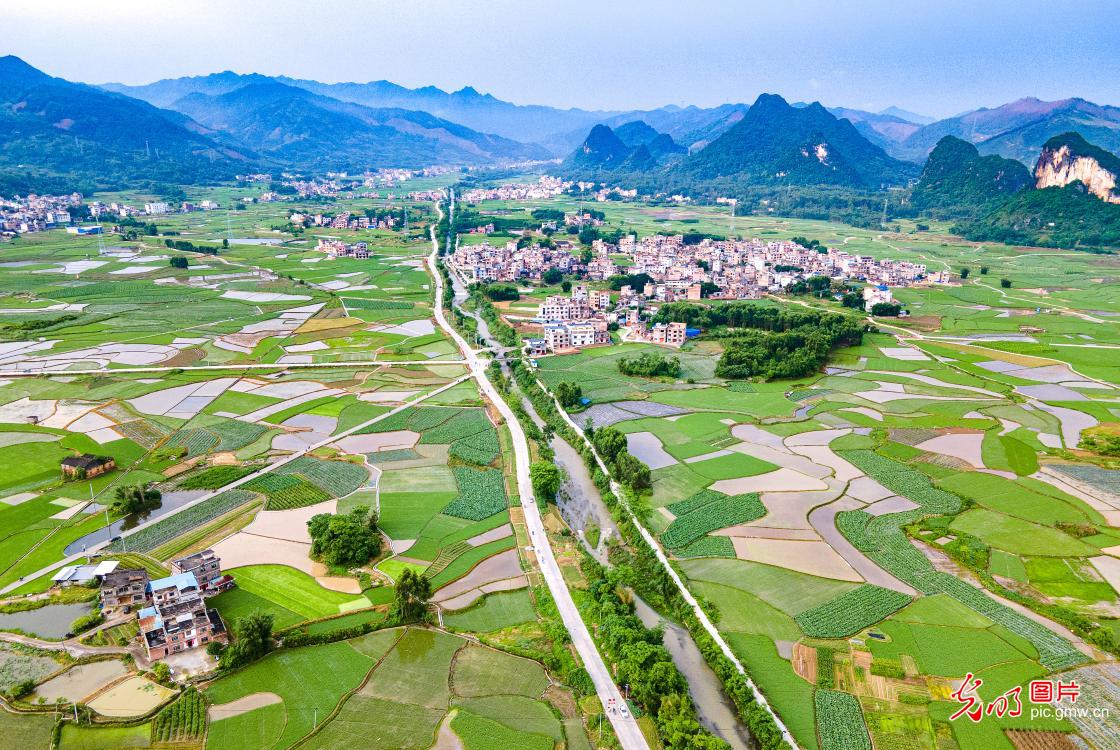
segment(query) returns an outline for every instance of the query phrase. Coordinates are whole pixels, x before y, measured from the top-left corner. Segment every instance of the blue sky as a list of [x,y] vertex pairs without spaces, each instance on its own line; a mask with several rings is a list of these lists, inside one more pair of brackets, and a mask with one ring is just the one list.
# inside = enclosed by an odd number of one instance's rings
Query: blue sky
[[387,79],[408,86],[434,85],[451,90],[467,85],[514,102],[612,109],[751,101],[761,92],[776,92],[790,99],[876,110],[895,105],[937,117],[981,106],[995,106],[1026,95],[1047,99],[1075,96],[1120,106],[1120,1],[950,0],[784,0],[777,2],[694,0],[576,0],[549,2],[538,0],[108,0],[3,0],[0,54],[15,54],[54,75],[80,81],[137,83],[227,69],[336,81]]

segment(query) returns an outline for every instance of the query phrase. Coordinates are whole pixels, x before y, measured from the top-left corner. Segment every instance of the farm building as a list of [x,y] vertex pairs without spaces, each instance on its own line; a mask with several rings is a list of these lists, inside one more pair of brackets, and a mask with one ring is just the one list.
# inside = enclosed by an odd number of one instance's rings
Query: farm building
[[115,571],[119,563],[111,560],[93,564],[87,564],[66,566],[57,572],[52,578],[53,584],[59,586],[84,585],[95,580],[101,580]]
[[171,564],[171,574],[189,573],[194,575],[204,593],[213,590],[221,584],[223,577],[221,573],[220,559],[210,548],[170,562]]
[[62,460],[60,466],[63,476],[69,479],[81,479],[92,478],[111,471],[116,468],[115,459],[105,456],[96,456],[89,454],[84,454],[77,456],[66,457]]

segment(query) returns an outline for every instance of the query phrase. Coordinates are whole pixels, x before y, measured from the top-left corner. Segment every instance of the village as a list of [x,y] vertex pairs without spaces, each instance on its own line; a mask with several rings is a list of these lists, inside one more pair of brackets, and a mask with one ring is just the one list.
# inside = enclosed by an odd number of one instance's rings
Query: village
[[[531,320],[517,321],[542,334],[527,341],[530,355],[577,350],[612,343],[611,332],[618,330],[623,341],[639,341],[677,347],[697,333],[678,323],[646,324],[660,303],[706,299],[745,300],[761,299],[768,294],[787,292],[811,278],[860,283],[864,309],[870,311],[877,305],[894,303],[890,288],[949,281],[947,272],[928,273],[924,264],[862,256],[810,243],[811,248],[792,241],[728,240],[657,234],[638,239],[633,235],[621,237],[617,245],[596,238],[582,254],[570,241],[525,242],[512,240],[500,246],[489,243],[459,245],[450,257],[450,265],[470,284],[541,282],[550,274],[571,275],[589,282],[604,282],[624,274],[630,279],[645,281],[640,287],[628,283],[616,287],[617,295],[582,284],[571,287],[571,296],[549,295]],[[598,211],[565,215],[566,226],[602,226]],[[555,229],[553,221],[542,229]]]

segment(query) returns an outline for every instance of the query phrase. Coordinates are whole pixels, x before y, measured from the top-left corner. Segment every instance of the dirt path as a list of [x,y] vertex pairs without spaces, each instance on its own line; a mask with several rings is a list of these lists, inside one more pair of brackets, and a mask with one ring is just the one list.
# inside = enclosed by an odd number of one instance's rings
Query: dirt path
[[457,710],[453,709],[445,716],[440,725],[437,734],[435,743],[431,750],[463,750],[463,746],[461,741],[451,728],[451,723],[457,714]]
[[281,703],[282,699],[279,695],[269,692],[257,692],[227,703],[209,706],[208,713],[210,721],[216,721],[231,718],[265,706]]

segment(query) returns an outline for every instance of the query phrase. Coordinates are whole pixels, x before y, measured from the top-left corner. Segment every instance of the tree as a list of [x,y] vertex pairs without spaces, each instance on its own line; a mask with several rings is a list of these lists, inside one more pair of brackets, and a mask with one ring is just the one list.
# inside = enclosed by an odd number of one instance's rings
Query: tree
[[987,275],[989,271],[989,267],[987,266],[981,266],[980,269],[980,274],[983,275]]
[[407,567],[396,584],[394,608],[391,617],[395,622],[404,623],[416,622],[425,618],[427,614],[427,605],[432,593],[430,580],[424,575]]
[[272,633],[274,622],[273,616],[257,610],[245,617],[238,619],[234,627],[235,638],[233,644],[223,651],[220,658],[220,668],[230,669],[252,662],[268,653],[273,647]]
[[561,288],[564,293],[570,292],[572,284],[569,280],[563,280],[561,283]]
[[131,485],[129,486],[119,486],[116,490],[114,500],[111,506],[113,512],[128,515],[146,512],[161,506],[162,496],[160,492],[152,487],[145,485]]
[[1001,288],[1007,289],[1012,287],[1012,280],[1005,278],[1001,278],[1000,283]]
[[862,309],[864,306],[864,301],[861,293],[854,291],[844,292],[841,301],[843,307],[854,309]]
[[376,518],[366,506],[357,506],[347,515],[318,514],[308,521],[309,532],[312,539],[311,556],[333,566],[354,567],[365,563],[380,552],[381,538],[376,529]]
[[222,240],[222,248],[224,249],[228,249],[229,247],[229,243],[228,239],[224,238]]
[[873,316],[888,317],[897,317],[901,311],[901,305],[897,303],[878,302],[872,306],[871,313]]
[[561,283],[563,276],[562,272],[556,268],[549,268],[542,276],[542,282],[547,285],[555,285]]
[[562,479],[559,468],[553,463],[546,461],[537,461],[530,464],[530,474],[534,493],[539,499],[550,500],[554,499],[560,487]]
[[960,269],[960,277],[962,280],[967,279],[970,274],[971,270],[969,267],[964,267]]
[[562,381],[555,388],[557,399],[564,408],[569,409],[579,404],[583,396],[581,387],[574,383],[567,381]]
[[177,256],[169,258],[169,265],[174,268],[180,269],[184,269],[188,268],[188,258],[181,256]]

